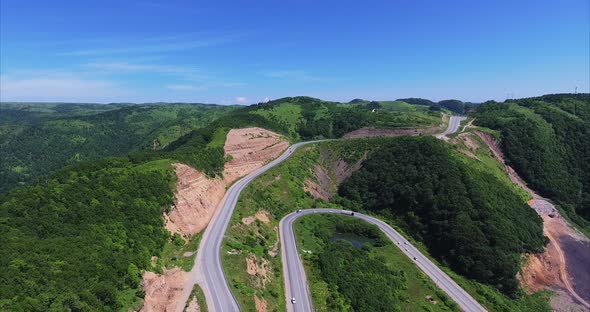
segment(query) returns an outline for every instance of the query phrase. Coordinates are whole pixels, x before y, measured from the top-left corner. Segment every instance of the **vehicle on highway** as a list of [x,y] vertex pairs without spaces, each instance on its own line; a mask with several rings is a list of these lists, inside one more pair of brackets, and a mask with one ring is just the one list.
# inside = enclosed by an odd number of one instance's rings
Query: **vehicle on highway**
[[295,296],[294,298],[293,296],[291,300],[292,304],[295,304],[296,302]]
[[354,216],[354,212],[348,211],[342,211],[342,214],[353,216]]

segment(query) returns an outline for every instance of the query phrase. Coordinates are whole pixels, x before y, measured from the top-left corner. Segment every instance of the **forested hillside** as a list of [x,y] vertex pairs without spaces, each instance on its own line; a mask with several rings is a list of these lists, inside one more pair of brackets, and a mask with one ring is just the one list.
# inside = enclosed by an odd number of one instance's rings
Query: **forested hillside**
[[[410,119],[394,107],[385,108],[377,114],[364,104],[354,105],[333,103],[303,97],[284,99],[269,103],[240,108],[193,105],[118,105],[95,106],[60,104],[6,105],[1,108],[13,111],[2,120],[2,174],[4,191],[22,181],[33,181],[0,196],[0,234],[6,242],[0,250],[1,266],[8,269],[0,271],[0,310],[39,311],[70,309],[84,311],[112,311],[136,306],[143,294],[138,284],[140,271],[151,267],[150,258],[161,254],[164,246],[176,241],[164,228],[162,214],[172,204],[174,175],[170,163],[183,162],[211,176],[221,174],[225,160],[223,147],[227,132],[232,128],[257,126],[276,131],[295,141],[305,138],[334,137],[363,126],[385,122],[390,126],[427,125],[440,123],[440,113],[416,110]],[[115,158],[92,160],[101,157],[129,153],[128,155]],[[158,142],[157,150],[152,150],[155,137]]]
[[404,102],[411,104],[424,106],[428,107],[432,110],[437,110],[446,109],[457,114],[464,114],[477,107],[478,103],[466,102],[461,102],[463,101],[453,99],[449,100],[443,100],[438,102],[434,102],[430,100],[419,98],[406,98],[396,100]]
[[[23,185],[67,165],[106,157],[123,155],[135,151],[171,149],[168,145],[185,135],[175,146],[191,140],[190,132],[204,127],[220,117],[226,117],[205,131],[213,133],[217,128],[229,128],[249,126],[260,126],[286,135],[293,141],[316,138],[334,138],[356,129],[367,126],[386,128],[428,127],[440,124],[440,112],[431,111],[426,108],[401,102],[384,102],[374,105],[378,102],[365,102],[354,104],[335,103],[307,97],[293,97],[245,107],[192,104],[149,104],[144,105],[118,104],[103,105],[87,104],[2,103],[0,123],[0,194],[18,185]],[[198,130],[195,134],[198,140],[204,134]]]
[[175,177],[170,165],[166,162],[154,162],[142,165],[132,164],[128,159],[113,159],[72,167],[55,173],[42,184],[19,188],[0,200],[0,235],[2,239],[0,256],[0,311],[117,311],[121,308],[132,304],[143,296],[139,286],[141,270],[150,269],[150,256],[159,254],[169,235],[163,226],[162,212],[171,205],[173,198],[172,187]]
[[501,145],[509,163],[529,184],[533,189],[557,202],[572,220],[582,226],[590,229],[590,94],[560,94],[517,100],[510,100],[503,103],[488,102],[480,106],[475,114],[476,124],[501,131]]
[[[319,207],[338,207],[357,210],[378,216],[404,233],[409,234],[415,245],[428,247],[422,252],[432,255],[455,280],[490,311],[549,311],[547,292],[527,295],[518,290],[518,283],[515,277],[520,265],[520,252],[542,250],[544,243],[541,220],[526,202],[491,156],[483,155],[481,162],[454,151],[454,147],[433,138],[421,137],[398,137],[330,141],[306,146],[296,152],[287,160],[256,179],[242,192],[222,247],[222,261],[226,274],[232,277],[230,287],[241,305],[253,309],[255,296],[265,299],[270,310],[284,305],[280,258],[274,254],[279,239],[275,227],[283,216],[300,208]],[[317,258],[327,245],[318,241],[329,236],[330,223],[319,222],[308,227],[297,240],[305,250],[311,250],[312,254],[305,253],[306,268],[313,271],[307,275],[315,303],[322,312],[328,306],[346,306],[355,294],[339,295],[336,285],[343,281],[330,279],[331,290],[319,271]],[[384,196],[389,208],[370,209],[359,202],[337,195],[339,179],[343,179],[352,167],[364,159],[362,166],[348,181],[357,181],[367,188],[360,188],[374,205]],[[261,288],[258,283],[260,277],[247,274],[246,260],[249,256],[259,263],[268,263],[266,268],[267,283]],[[416,288],[407,278],[409,296],[415,295],[415,305],[401,304],[402,310],[413,311],[419,309],[420,302],[427,294],[417,297]],[[270,222],[255,221],[247,226],[242,219],[263,211]],[[371,172],[378,171],[371,179],[362,183],[355,175],[372,175],[364,168],[372,162]],[[379,275],[371,275],[369,268],[356,273],[379,284]],[[380,247],[372,249],[369,255],[382,262]],[[315,192],[310,187],[310,181],[317,183],[320,193]],[[333,194],[332,198],[317,197],[322,192]],[[468,270],[453,265],[467,262]],[[387,253],[385,261],[391,261],[391,253]],[[474,276],[481,273],[486,278],[480,279]],[[389,167],[388,162],[395,163],[396,168]],[[393,195],[396,201],[392,204],[389,200]],[[404,269],[405,274],[410,274],[410,269]],[[306,236],[311,231],[315,237]],[[367,253],[358,253],[363,258]],[[317,215],[322,219],[329,216]]]
[[178,138],[194,129],[203,127],[213,120],[233,110],[236,107],[195,104],[130,105],[118,104],[105,105],[95,104],[18,104],[3,103],[1,107],[0,130],[0,194],[17,185],[32,181],[66,165],[112,156],[124,155],[135,150],[161,149]]
[[492,285],[506,294],[516,296],[519,290],[516,274],[519,269],[520,253],[542,251],[545,243],[541,220],[527,204],[505,184],[486,171],[459,159],[464,156],[456,152],[447,144],[432,137],[402,137],[373,152],[363,164],[362,168],[340,186],[339,194],[345,198],[344,205],[352,209],[361,209],[371,211],[396,222],[416,239],[423,242],[433,256],[464,276]]
[[333,102],[328,102],[308,97],[295,97],[291,98],[285,98],[255,105],[249,107],[251,113],[262,116],[281,127],[281,131],[296,139],[331,138],[337,138],[351,131],[364,127],[391,128],[429,127],[439,125],[441,121],[441,116],[440,112],[428,110],[427,108],[402,102],[371,102],[361,100],[346,104]]
[[360,220],[339,215],[313,214],[301,218],[294,224],[299,248],[311,251],[302,255],[308,268],[307,277],[312,294],[314,308],[321,311],[460,311],[457,305],[420,271],[411,260],[404,255],[377,227]]

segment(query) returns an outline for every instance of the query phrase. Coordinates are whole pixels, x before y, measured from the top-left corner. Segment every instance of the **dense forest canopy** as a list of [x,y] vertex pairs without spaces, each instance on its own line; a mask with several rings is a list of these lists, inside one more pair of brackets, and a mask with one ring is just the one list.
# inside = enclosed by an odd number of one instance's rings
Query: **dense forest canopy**
[[[387,267],[382,260],[369,257],[369,251],[371,244],[367,243],[364,248],[355,247],[351,242],[344,240],[334,240],[334,234],[350,234],[364,236],[358,231],[371,232],[365,229],[372,229],[367,225],[359,224],[351,227],[347,222],[337,223],[338,228],[331,233],[325,231],[322,238],[326,247],[317,257],[317,264],[320,269],[322,278],[328,283],[332,298],[331,308],[335,310],[341,310],[346,307],[353,311],[401,311],[399,307],[406,282],[402,271],[397,271]],[[381,236],[378,229],[373,229],[374,233],[370,238],[379,239]],[[345,300],[338,300],[340,296]]]
[[543,250],[545,241],[543,236],[541,219],[520,197],[494,176],[458,159],[465,156],[453,151],[449,145],[432,137],[402,137],[373,152],[363,164],[362,168],[340,186],[339,194],[350,201],[346,205],[352,208],[359,208],[374,212],[398,222],[411,235],[425,244],[433,255],[459,273],[482,282],[490,284],[509,295],[516,295],[519,289],[516,273],[519,269],[520,254],[527,252],[538,252]]
[[480,106],[475,114],[476,124],[501,131],[502,147],[506,155],[508,161],[535,190],[552,199],[562,206],[572,219],[583,226],[588,226],[590,219],[590,94],[557,94],[517,100],[509,100],[503,103],[489,102]]
[[0,194],[17,185],[21,185],[70,164],[106,157],[124,155],[132,151],[143,150],[160,149],[193,129],[204,127],[213,120],[235,109],[231,106],[219,106],[196,104],[140,105],[113,104],[109,105],[89,104],[10,104],[3,103],[1,108],[0,129]]
[[165,163],[154,163],[135,165],[124,159],[99,161],[96,165],[80,165],[55,173],[43,184],[20,188],[0,199],[0,235],[2,239],[0,256],[0,311],[117,311],[135,298],[144,296],[139,286],[141,270],[150,268],[150,257],[159,254],[169,235],[163,226],[162,212],[171,205],[173,197],[171,186],[174,176],[171,167]]

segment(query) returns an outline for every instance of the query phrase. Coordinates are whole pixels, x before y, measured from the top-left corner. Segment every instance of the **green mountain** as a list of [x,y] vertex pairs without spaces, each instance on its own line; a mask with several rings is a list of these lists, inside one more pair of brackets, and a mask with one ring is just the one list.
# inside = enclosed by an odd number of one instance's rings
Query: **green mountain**
[[[279,132],[293,141],[310,138],[333,138],[363,126],[387,126],[434,125],[440,123],[440,112],[418,110],[409,112],[414,118],[409,118],[393,108],[374,113],[364,104],[353,105],[328,102],[300,96],[242,108],[183,104],[151,105],[117,105],[35,104],[3,104],[2,110],[11,113],[3,115],[1,148],[3,187],[5,191],[19,182],[32,181],[0,196],[0,236],[4,239],[0,252],[0,266],[7,269],[0,271],[0,310],[19,311],[75,310],[88,311],[114,311],[138,306],[143,295],[138,283],[141,270],[153,270],[151,256],[159,256],[157,269],[176,260],[164,252],[184,244],[178,237],[171,237],[164,228],[162,213],[172,205],[175,178],[171,162],[184,162],[211,175],[219,174],[225,162],[223,148],[227,132],[232,128],[258,126]],[[106,156],[122,155],[131,151],[127,156],[99,159]],[[155,138],[160,144],[152,151]]]
[[[398,137],[331,141],[305,146],[285,161],[254,180],[241,194],[222,246],[222,261],[226,274],[231,277],[230,287],[242,307],[254,307],[254,295],[265,299],[269,309],[280,309],[284,306],[280,257],[273,256],[272,251],[279,241],[276,229],[281,218],[298,209],[312,207],[334,207],[354,210],[377,216],[393,226],[435,261],[462,287],[490,311],[550,311],[547,291],[526,296],[517,285],[516,274],[520,267],[521,253],[541,251],[545,243],[541,221],[486,149],[477,150],[477,160],[458,152],[456,147],[430,137]],[[411,269],[406,269],[405,256],[389,252],[384,255],[376,242],[362,248],[368,252],[357,252],[358,259],[329,257],[331,252],[337,253],[351,246],[333,246],[335,239],[364,241],[375,239],[374,235],[348,236],[360,234],[341,229],[335,230],[326,216],[318,215],[308,221],[303,217],[295,225],[299,247],[309,251],[302,253],[314,306],[321,311],[344,310],[369,304],[378,311],[379,302],[365,299],[380,296],[392,303],[390,310],[414,310],[422,308],[421,300],[428,295],[446,298],[442,292],[429,291],[429,279],[417,277]],[[393,273],[389,271],[375,273],[383,264],[401,276],[390,279],[398,283],[387,292],[360,292],[362,297],[351,291],[353,284],[364,285],[368,279],[374,286],[388,283],[378,277]],[[254,256],[258,263],[266,263],[266,287],[260,288],[257,279],[246,273],[246,259]],[[270,222],[255,222],[246,226],[241,220],[264,210]],[[449,310],[446,303],[428,307],[432,311]],[[334,265],[345,267],[346,272],[339,274],[332,269]],[[347,179],[353,167],[359,169]],[[314,187],[322,190],[312,195]],[[316,196],[331,193],[329,198]]]
[[528,182],[531,187],[542,195],[554,200],[570,218],[583,228],[590,229],[590,94],[558,94],[517,100],[510,100],[503,103],[488,102],[481,105],[475,114],[476,124],[500,131],[502,148],[510,165]]
[[387,144],[370,155],[363,163],[362,168],[340,186],[339,194],[352,202],[344,202],[349,208],[370,211],[394,220],[416,239],[423,242],[428,248],[431,254],[457,272],[469,278],[490,284],[507,294],[515,296],[520,288],[515,274],[519,271],[520,255],[529,252],[541,252],[545,244],[540,217],[515,193],[486,170],[481,170],[470,162],[461,161],[466,156],[452,150],[452,146],[432,137],[402,137]]
[[103,105],[98,104],[2,103],[0,107],[0,183],[0,194],[17,185],[32,181],[66,165],[112,156],[124,155],[132,151],[140,150],[161,149],[183,135],[194,129],[200,128],[222,115],[234,110],[236,106],[224,106],[197,104],[168,104],[140,105],[118,104]]

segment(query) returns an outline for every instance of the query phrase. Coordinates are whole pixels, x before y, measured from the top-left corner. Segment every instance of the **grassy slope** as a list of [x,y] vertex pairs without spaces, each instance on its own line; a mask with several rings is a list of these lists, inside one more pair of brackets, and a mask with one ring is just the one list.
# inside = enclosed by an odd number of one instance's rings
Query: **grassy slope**
[[[269,310],[283,310],[285,305],[280,256],[272,257],[268,255],[268,250],[272,250],[278,239],[276,231],[280,219],[288,213],[300,208],[313,207],[339,207],[338,204],[315,200],[308,194],[303,191],[304,178],[315,179],[312,172],[314,165],[320,163],[329,166],[330,161],[340,158],[352,163],[364,156],[364,151],[377,147],[382,139],[327,142],[304,147],[293,154],[291,158],[257,178],[242,192],[230,224],[222,250],[222,262],[227,276],[231,277],[229,283],[232,290],[243,308],[247,311],[254,310],[253,295],[267,299]],[[431,258],[435,262],[490,311],[547,311],[549,293],[543,292],[530,296],[526,295],[516,300],[510,299],[492,287],[472,281],[458,275]],[[271,278],[264,289],[256,287],[256,279],[246,273],[246,258],[251,252],[259,258],[264,257],[269,260],[271,266],[268,274]],[[251,216],[262,209],[271,214],[269,225],[258,221],[247,227],[240,222],[243,217]],[[488,159],[489,163],[496,167],[488,169],[500,175],[498,164]],[[419,242],[414,242],[424,254],[428,255],[426,248]],[[389,223],[402,233],[404,232],[398,226]],[[322,155],[331,154],[327,158],[319,156],[322,149]],[[504,176],[505,182],[510,180]]]
[[268,119],[278,121],[279,123],[283,123],[287,125],[288,133],[291,136],[296,136],[297,130],[297,126],[301,118],[302,106],[286,102],[279,105],[275,106],[271,109],[267,110],[257,110],[252,113],[263,116]]

